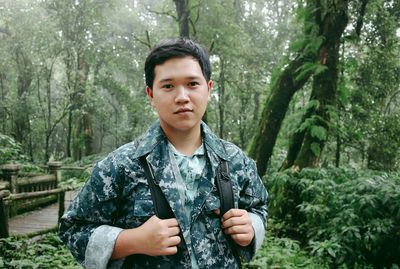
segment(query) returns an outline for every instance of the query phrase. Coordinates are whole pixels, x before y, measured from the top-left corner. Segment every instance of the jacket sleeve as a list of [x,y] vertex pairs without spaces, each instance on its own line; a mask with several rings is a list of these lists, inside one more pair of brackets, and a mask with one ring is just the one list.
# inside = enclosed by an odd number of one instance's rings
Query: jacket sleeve
[[[101,161],[96,164],[89,179],[81,190],[74,199],[66,213],[62,217],[60,221],[59,234],[60,238],[67,246],[77,261],[83,265],[85,264],[85,254],[88,245],[96,236],[95,230],[98,232],[108,227],[110,231],[104,242],[104,254],[110,257],[112,253],[115,241],[121,229],[112,226],[113,220],[117,211],[117,202],[119,190],[120,172],[118,169],[113,156],[109,155],[107,158]],[[86,254],[92,252],[88,250]]]
[[255,232],[255,237],[250,245],[246,247],[238,247],[239,254],[244,261],[249,261],[254,257],[256,252],[261,246],[264,238],[267,218],[267,205],[268,193],[261,179],[258,175],[256,165],[254,161],[247,157],[244,158],[243,177],[240,183],[242,188],[241,188],[239,200],[239,208],[247,210],[250,214],[252,220],[252,224]]

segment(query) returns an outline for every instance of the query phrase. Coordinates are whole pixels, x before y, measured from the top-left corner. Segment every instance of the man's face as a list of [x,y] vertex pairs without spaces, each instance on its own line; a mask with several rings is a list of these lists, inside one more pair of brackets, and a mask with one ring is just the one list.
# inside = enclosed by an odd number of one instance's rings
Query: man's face
[[159,116],[161,126],[166,133],[186,132],[198,129],[203,115],[204,115],[207,105],[210,91],[212,86],[212,81],[207,82],[203,74],[200,66],[197,60],[189,56],[182,58],[173,58],[168,60],[162,64],[155,67],[154,72],[154,77],[153,90],[146,86],[146,91]]

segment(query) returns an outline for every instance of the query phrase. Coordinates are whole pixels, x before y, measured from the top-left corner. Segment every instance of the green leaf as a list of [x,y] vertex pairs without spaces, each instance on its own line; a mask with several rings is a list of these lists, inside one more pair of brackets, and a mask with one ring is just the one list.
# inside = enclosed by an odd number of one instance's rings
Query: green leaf
[[299,81],[304,79],[308,76],[311,76],[314,72],[316,68],[317,64],[316,64],[312,62],[306,62],[298,68],[297,68],[295,72],[298,73],[295,78],[296,81]]
[[314,74],[317,75],[323,72],[329,68],[325,65],[319,64],[318,63],[315,69]]
[[295,51],[295,52],[299,51],[304,48],[304,44],[306,43],[304,39],[300,39],[295,41],[290,44],[290,50]]
[[320,104],[319,100],[317,100],[313,99],[315,100],[310,100],[305,107],[306,111],[307,111],[312,108],[318,109],[320,105]]
[[342,106],[346,106],[349,102],[349,98],[350,94],[349,90],[344,83],[341,83],[338,88],[339,97],[338,99],[340,103]]
[[320,147],[318,143],[312,143],[310,147],[311,150],[315,156],[319,156],[320,155],[320,151],[321,151]]
[[316,125],[312,126],[311,125],[310,132],[311,136],[319,139],[320,140],[326,140],[327,136],[327,131],[324,127],[320,126],[314,126]]
[[334,258],[336,258],[336,254],[332,248],[328,248],[327,251],[329,254],[330,255]]

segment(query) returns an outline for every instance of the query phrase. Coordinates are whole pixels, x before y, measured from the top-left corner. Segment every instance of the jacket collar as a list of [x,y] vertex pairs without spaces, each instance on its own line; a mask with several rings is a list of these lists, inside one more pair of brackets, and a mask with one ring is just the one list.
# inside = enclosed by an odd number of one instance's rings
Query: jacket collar
[[[157,145],[165,143],[167,146],[167,139],[160,125],[160,121],[156,121],[147,131],[144,135],[137,140],[137,147],[133,158],[138,158],[142,156],[150,153]],[[210,129],[204,122],[201,122],[201,127],[203,139],[204,144],[207,152],[216,154],[219,157],[225,160],[229,159],[226,152],[225,152],[223,143]]]

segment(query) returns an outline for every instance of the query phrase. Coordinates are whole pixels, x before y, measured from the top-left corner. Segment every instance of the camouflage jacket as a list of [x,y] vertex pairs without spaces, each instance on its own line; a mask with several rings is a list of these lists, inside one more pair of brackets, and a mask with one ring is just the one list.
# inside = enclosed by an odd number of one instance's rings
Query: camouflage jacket
[[[61,220],[59,235],[77,260],[87,268],[157,268],[170,269],[191,268],[190,256],[194,254],[200,268],[214,269],[221,268],[239,268],[221,227],[220,216],[215,215],[214,210],[220,207],[219,195],[213,181],[221,158],[227,160],[234,193],[235,207],[247,210],[250,214],[255,232],[255,242],[246,248],[236,246],[242,259],[248,262],[254,255],[256,250],[262,243],[267,215],[267,192],[257,173],[254,161],[249,158],[236,146],[215,136],[206,125],[202,123],[203,144],[206,151],[207,162],[205,171],[199,182],[190,220],[184,213],[176,182],[176,172],[169,160],[168,142],[158,122],[156,122],[142,137],[117,149],[95,165],[90,178],[78,194]],[[110,261],[115,241],[122,229],[138,227],[155,214],[150,192],[144,170],[140,165],[138,158],[147,154],[148,162],[152,168],[156,179],[168,201],[178,221],[185,243],[176,255],[155,257],[143,255],[132,255],[124,259]]]

